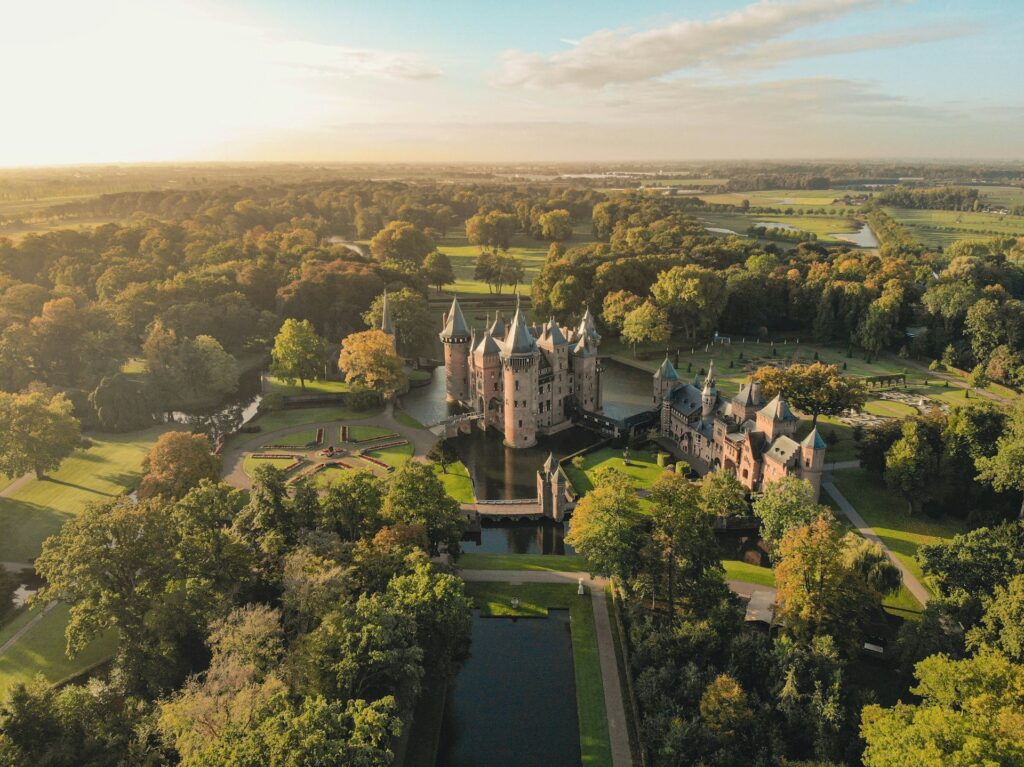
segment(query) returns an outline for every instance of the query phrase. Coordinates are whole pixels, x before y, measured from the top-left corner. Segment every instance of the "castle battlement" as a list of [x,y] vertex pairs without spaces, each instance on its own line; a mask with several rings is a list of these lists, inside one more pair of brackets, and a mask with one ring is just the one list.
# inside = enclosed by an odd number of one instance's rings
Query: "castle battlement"
[[450,308],[443,318],[440,338],[444,347],[447,399],[484,414],[480,424],[485,428],[495,428],[503,433],[506,446],[521,448],[535,445],[539,434],[552,433],[570,425],[570,402],[584,410],[600,413],[602,405],[597,349],[601,339],[588,308],[576,328],[561,326],[553,319],[540,325],[529,325],[519,303],[511,322],[507,326],[499,311],[490,325],[481,334],[470,328],[455,297]]

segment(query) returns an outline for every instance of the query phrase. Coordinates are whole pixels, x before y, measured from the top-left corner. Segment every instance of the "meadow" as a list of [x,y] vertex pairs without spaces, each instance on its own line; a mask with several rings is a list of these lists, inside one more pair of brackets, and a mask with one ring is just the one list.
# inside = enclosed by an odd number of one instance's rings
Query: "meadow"
[[837,235],[854,233],[860,226],[860,221],[844,216],[831,216],[785,215],[727,212],[705,212],[699,211],[695,213],[700,220],[714,227],[728,229],[740,235],[746,235],[748,228],[756,224],[776,224],[815,234],[819,241],[829,243],[842,243],[847,242]]
[[946,247],[958,240],[971,240],[984,239],[997,236],[1024,236],[1024,217],[991,213],[893,208],[886,208],[886,212],[907,229],[913,237],[927,247]]
[[[783,189],[779,190],[762,190],[700,195],[701,199],[710,204],[742,205],[744,200],[748,200],[751,206],[774,207],[786,206],[799,207],[846,207],[842,201],[843,196],[858,194],[849,190],[837,189],[814,190],[796,189]],[[835,200],[840,201],[833,206]]]

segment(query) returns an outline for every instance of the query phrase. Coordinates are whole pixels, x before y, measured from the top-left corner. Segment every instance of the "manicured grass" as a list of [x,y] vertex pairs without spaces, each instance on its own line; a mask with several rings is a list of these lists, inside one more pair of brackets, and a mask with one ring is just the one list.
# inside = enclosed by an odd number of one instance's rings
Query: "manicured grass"
[[[4,700],[15,684],[31,682],[37,674],[42,674],[47,681],[55,683],[76,675],[111,657],[116,649],[117,642],[115,632],[107,632],[92,642],[74,659],[68,658],[65,653],[66,646],[64,632],[69,619],[69,606],[59,605],[48,613],[17,643],[0,656],[0,700]],[[19,617],[17,625],[11,622],[0,635],[0,644],[37,614],[43,607],[37,607]]]
[[409,381],[426,381],[431,379],[432,375],[431,371],[427,370],[416,369],[408,371],[408,375]]
[[331,393],[346,393],[351,391],[351,387],[343,381],[317,379],[305,381],[304,390],[297,380],[294,384],[290,384],[284,380],[277,377],[267,375],[266,380],[272,392],[286,396],[304,394]]
[[[838,439],[834,444],[829,444],[826,454],[826,462],[830,463],[857,459],[857,445],[853,435],[853,428],[839,419],[820,415],[818,422],[819,433],[825,436],[834,433]],[[803,419],[794,437],[799,441],[803,439],[811,430],[811,419]]]
[[143,459],[157,437],[167,429],[163,426],[121,435],[91,436],[92,445],[87,449],[77,451],[64,461],[61,467],[43,480],[31,480],[8,497],[0,499],[0,560],[25,562],[34,559],[39,553],[44,539],[58,532],[64,521],[77,514],[89,503],[110,501],[129,491],[140,478]]
[[1015,236],[1024,235],[1024,217],[980,212],[886,208],[887,213],[909,230],[910,234],[921,243],[929,247],[947,247],[955,241],[985,239],[997,236]]
[[730,580],[734,580],[771,587],[775,586],[774,571],[770,568],[757,566],[742,561],[734,560],[723,560],[722,563],[725,568],[725,577]]
[[367,455],[375,458],[397,468],[405,464],[412,456],[415,447],[410,443],[408,444],[380,450],[368,451]]
[[292,446],[299,448],[304,448],[308,445],[313,445],[316,439],[317,428],[306,429],[282,436],[274,437],[268,444]]
[[595,472],[603,468],[612,468],[623,473],[635,481],[639,488],[648,488],[666,469],[657,465],[655,454],[643,451],[629,451],[629,466],[625,465],[622,450],[606,448],[584,455],[582,471],[567,462],[563,466],[577,492],[582,494],[593,489],[593,479]]
[[461,503],[473,503],[475,499],[472,482],[468,470],[460,460],[447,467],[447,473],[442,472],[440,465],[434,464],[435,473],[441,481],[449,495]]
[[[327,408],[300,408],[277,410],[260,416],[253,420],[250,425],[259,427],[261,433],[266,434],[292,427],[309,424],[313,429],[315,435],[315,427],[337,420],[349,420],[366,418],[380,412],[382,407],[374,407],[364,411],[358,411],[342,407],[329,407]],[[230,437],[229,444],[259,440],[259,434],[244,433]]]
[[[465,591],[481,609],[481,614],[526,617],[545,617],[549,608],[569,608],[582,760],[583,766],[610,767],[611,759],[607,718],[592,605],[588,590],[583,596],[577,595],[577,587],[567,584],[520,584],[468,582]],[[520,599],[519,610],[513,610],[509,601],[514,595]]]
[[252,476],[257,468],[261,466],[270,466],[282,470],[290,466],[294,463],[294,459],[289,459],[279,458],[269,459],[257,458],[252,455],[247,455],[243,462],[243,470],[247,475]]
[[325,488],[333,482],[341,477],[344,473],[355,470],[370,470],[370,468],[366,463],[350,457],[341,459],[354,468],[346,469],[340,466],[331,465],[313,475],[313,482],[316,487]]
[[901,418],[911,417],[918,414],[917,409],[901,402],[878,399],[866,401],[863,410],[868,413],[875,415],[884,417]]
[[361,425],[354,425],[349,427],[349,441],[353,442],[372,439],[388,435],[395,434],[394,430],[380,427]]
[[[779,190],[763,190],[736,192],[717,194],[700,194],[700,198],[709,203],[739,205],[746,199],[754,207],[804,208],[813,207],[847,207],[841,201],[842,197],[852,193],[848,190],[837,189],[831,190],[781,189]],[[833,206],[832,202],[838,198],[840,202]]]
[[731,230],[741,235],[747,235],[749,227],[763,224],[767,230],[776,225],[780,228],[793,228],[802,232],[809,232],[817,235],[817,241],[829,243],[845,242],[835,235],[854,233],[860,228],[861,222],[844,216],[804,215],[785,215],[730,212],[701,212],[697,213],[698,218],[712,226]]
[[424,429],[426,427],[420,421],[407,413],[396,409],[394,412],[394,418],[399,423],[410,428]]
[[586,572],[588,568],[587,560],[582,556],[545,554],[507,554],[463,553],[457,563],[461,569],[500,570],[556,571],[563,572]]
[[833,472],[833,483],[885,543],[919,580],[927,586],[923,573],[915,555],[920,546],[949,538],[966,530],[965,526],[956,519],[935,519],[922,515],[911,516],[907,512],[907,505],[905,501],[891,493],[882,480],[860,468]]

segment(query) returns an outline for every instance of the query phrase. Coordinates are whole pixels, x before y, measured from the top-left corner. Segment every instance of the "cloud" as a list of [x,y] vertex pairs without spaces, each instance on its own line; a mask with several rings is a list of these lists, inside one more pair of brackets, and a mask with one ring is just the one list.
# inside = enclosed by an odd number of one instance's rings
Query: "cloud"
[[548,56],[511,49],[501,54],[499,70],[490,77],[494,85],[544,87],[569,85],[597,89],[617,84],[641,82],[661,78],[683,70],[717,68],[727,71],[750,67],[766,68],[793,60],[905,46],[965,36],[979,31],[978,25],[931,25],[878,33],[825,39],[781,39],[792,33],[881,5],[883,0],[800,0],[788,3],[775,0],[762,0],[731,13],[705,21],[680,20],[655,29],[630,33],[623,30],[599,30],[580,40],[563,40],[573,48]]
[[286,66],[319,74],[344,77],[374,77],[405,80],[422,80],[443,77],[443,70],[424,61],[416,54],[375,49],[352,48],[333,45],[328,45],[299,40],[269,40],[268,54],[271,60]]

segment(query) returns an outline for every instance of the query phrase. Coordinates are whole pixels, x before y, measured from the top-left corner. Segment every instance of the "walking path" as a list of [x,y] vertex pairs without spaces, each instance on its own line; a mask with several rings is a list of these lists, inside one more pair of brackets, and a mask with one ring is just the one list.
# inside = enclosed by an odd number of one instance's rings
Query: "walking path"
[[0,645],[0,656],[2,656],[6,651],[12,647],[23,637],[40,621],[46,616],[46,614],[59,604],[57,601],[51,601],[42,610],[23,626],[7,641],[2,645]]
[[238,488],[247,489],[251,488],[251,479],[243,469],[245,454],[259,451],[262,445],[271,444],[276,440],[295,433],[309,430],[311,427],[341,424],[350,425],[366,425],[383,427],[398,433],[414,446],[414,460],[425,461],[426,454],[438,439],[429,432],[402,424],[395,419],[392,404],[388,403],[384,411],[363,417],[327,420],[315,419],[308,422],[287,427],[275,431],[257,433],[250,439],[235,445],[225,452],[223,459],[223,476],[226,483]]
[[586,573],[572,572],[504,570],[467,570],[459,571],[463,580],[474,581],[512,583],[564,583],[574,585],[581,579],[590,589],[593,611],[609,732],[610,747],[613,767],[631,767],[632,763],[624,701],[619,676],[605,590],[609,580],[602,578],[591,578]]
[[822,488],[831,496],[845,516],[850,520],[862,536],[880,545],[894,564],[900,570],[904,584],[912,595],[920,602],[922,606],[926,606],[930,598],[929,592],[916,577],[890,549],[860,515],[852,505],[833,483],[830,476],[826,475],[822,481]]

